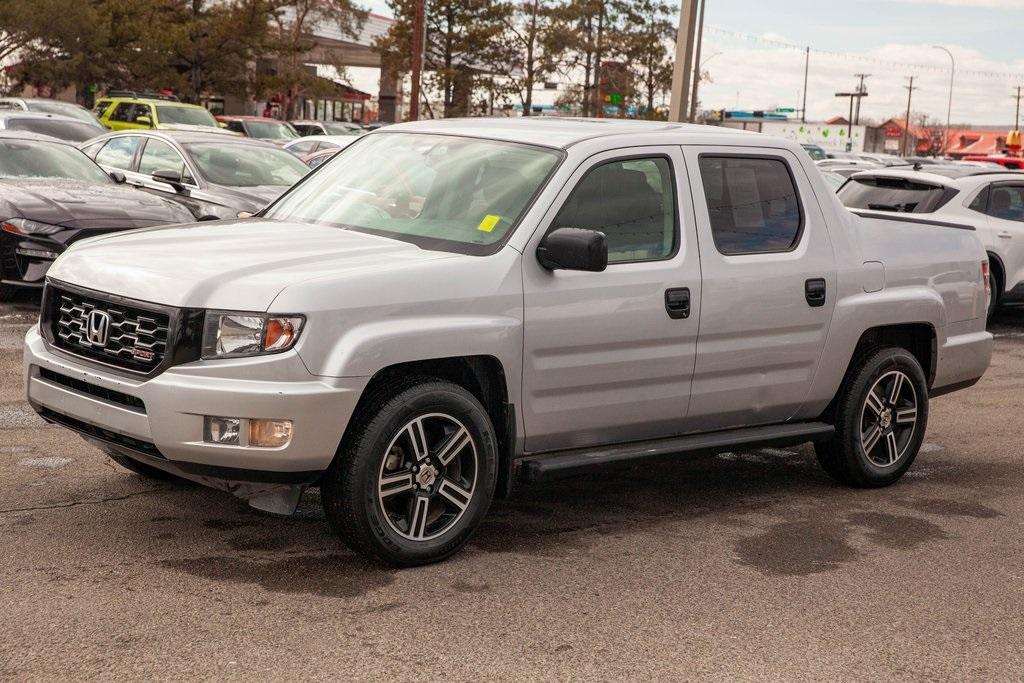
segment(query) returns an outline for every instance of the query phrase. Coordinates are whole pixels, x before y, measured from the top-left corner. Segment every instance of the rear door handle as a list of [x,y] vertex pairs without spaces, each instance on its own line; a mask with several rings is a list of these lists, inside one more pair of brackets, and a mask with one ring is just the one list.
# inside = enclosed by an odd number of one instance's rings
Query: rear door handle
[[998,237],[1002,238],[1006,238],[1008,239],[1013,237],[1012,233],[1008,231],[1002,231],[997,234]]
[[809,306],[814,307],[819,307],[824,306],[826,299],[826,281],[822,278],[813,278],[805,281],[805,297]]
[[670,318],[675,319],[683,319],[688,317],[690,313],[690,290],[687,288],[672,288],[665,291],[665,306]]

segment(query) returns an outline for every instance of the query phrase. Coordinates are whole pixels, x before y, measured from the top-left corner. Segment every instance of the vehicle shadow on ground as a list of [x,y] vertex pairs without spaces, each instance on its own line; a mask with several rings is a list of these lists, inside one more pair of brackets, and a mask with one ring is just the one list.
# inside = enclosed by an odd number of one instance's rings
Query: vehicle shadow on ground
[[[608,471],[523,490],[510,500],[497,500],[467,548],[449,562],[467,562],[486,554],[559,557],[600,551],[605,538],[619,539],[657,529],[659,536],[689,536],[688,524],[718,525],[733,545],[733,562],[770,576],[798,576],[833,570],[862,557],[863,543],[902,550],[946,538],[942,520],[954,517],[990,520],[1002,515],[989,504],[996,488],[1016,486],[1022,477],[1018,467],[974,461],[967,469],[946,458],[923,455],[905,480],[884,490],[853,490],[835,484],[818,469],[811,447],[798,449],[769,449],[694,459],[664,458],[625,470]],[[133,524],[122,517],[118,535],[126,548],[147,553],[165,568],[215,581],[258,585],[271,592],[349,598],[389,585],[396,573],[355,556],[330,532],[320,509],[318,489],[308,490],[296,516],[281,518],[260,513],[224,493],[182,483],[162,490],[146,509],[165,511]]]

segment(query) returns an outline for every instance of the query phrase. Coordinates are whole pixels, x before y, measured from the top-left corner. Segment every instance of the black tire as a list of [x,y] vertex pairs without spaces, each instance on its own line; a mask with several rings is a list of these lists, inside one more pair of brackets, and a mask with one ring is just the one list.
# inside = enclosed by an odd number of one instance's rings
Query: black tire
[[[920,448],[927,427],[928,407],[927,383],[923,370],[915,357],[904,349],[895,347],[868,349],[855,360],[838,394],[834,416],[835,434],[829,441],[814,444],[818,460],[828,475],[842,483],[859,487],[878,487],[890,485],[899,479],[912,464]],[[891,401],[893,391],[897,391],[896,402]]]
[[106,454],[115,462],[122,467],[144,478],[153,480],[162,481],[174,480],[185,481],[170,473],[160,469],[138,461],[126,456],[112,453]]
[[991,293],[987,311],[987,320],[991,320],[999,304],[1002,291],[999,279],[994,270],[990,270],[989,277],[990,291]]
[[347,430],[337,456],[321,481],[321,501],[330,526],[352,550],[398,568],[439,562],[457,551],[467,542],[487,512],[494,495],[498,469],[498,448],[494,430],[484,406],[469,392],[457,384],[430,378],[418,378],[383,387],[367,399]]
[[0,284],[0,303],[10,301],[14,296],[17,289],[16,287],[10,285]]

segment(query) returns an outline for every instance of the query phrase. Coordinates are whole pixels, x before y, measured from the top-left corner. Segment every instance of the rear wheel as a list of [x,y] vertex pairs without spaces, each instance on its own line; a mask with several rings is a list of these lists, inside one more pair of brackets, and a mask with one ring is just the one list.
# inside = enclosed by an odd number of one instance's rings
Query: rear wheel
[[0,302],[4,302],[10,300],[13,296],[15,292],[15,288],[9,285],[0,284]]
[[837,431],[831,440],[816,445],[817,457],[824,470],[835,479],[852,486],[875,487],[888,485],[898,480],[912,464],[922,443],[927,424],[928,406],[927,386],[924,373],[916,358],[904,349],[891,347],[874,350],[862,355],[855,370],[846,378],[837,403],[834,424]]
[[328,522],[350,548],[394,566],[412,566],[438,561],[454,553],[466,543],[491,504],[497,479],[497,448],[495,434],[486,410],[472,394],[456,384],[437,380],[421,380],[383,391],[356,417],[334,462],[325,474],[321,484],[321,498]]

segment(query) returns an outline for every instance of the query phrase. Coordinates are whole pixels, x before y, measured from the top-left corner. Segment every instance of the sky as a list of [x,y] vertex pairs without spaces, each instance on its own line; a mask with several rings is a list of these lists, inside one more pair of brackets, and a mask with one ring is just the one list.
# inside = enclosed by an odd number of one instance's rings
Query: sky
[[[856,89],[856,73],[867,73],[868,96],[862,102],[861,115],[881,121],[907,109],[906,77],[915,76],[911,110],[945,121],[950,87],[950,56],[932,45],[944,45],[955,57],[952,121],[1013,127],[1015,112],[1014,89],[1024,81],[1024,0],[707,0],[702,61],[713,82],[701,84],[700,99],[704,109],[801,107],[804,69],[803,45],[811,47],[808,93],[808,119],[817,120],[847,112],[848,99],[838,100],[834,93]],[[374,13],[389,14],[384,0],[371,0],[366,3]]]

